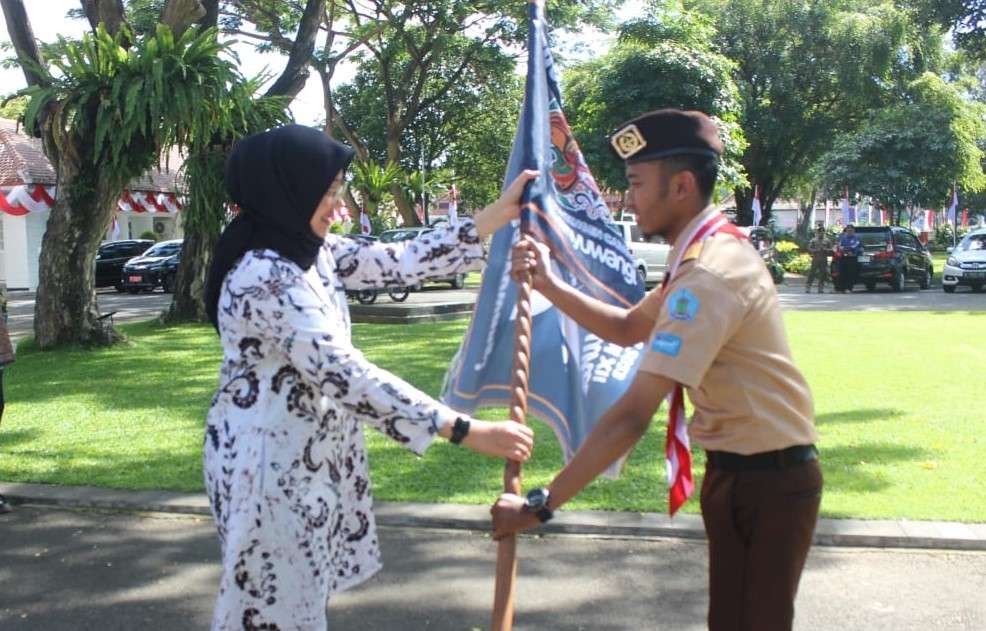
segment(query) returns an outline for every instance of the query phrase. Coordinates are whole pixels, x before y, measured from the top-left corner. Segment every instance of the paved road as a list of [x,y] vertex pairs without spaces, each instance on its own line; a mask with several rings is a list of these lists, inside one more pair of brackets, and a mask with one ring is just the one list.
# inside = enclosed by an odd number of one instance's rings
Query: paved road
[[[155,515],[141,516],[19,507],[14,513],[0,517],[0,628],[7,630],[69,631],[150,629],[163,631],[207,628],[218,576],[217,543],[211,521],[200,518]],[[522,539],[517,630],[702,629],[706,600],[706,553],[703,543],[667,540],[612,540],[571,536]],[[815,548],[811,554],[797,605],[799,630],[923,631],[927,629],[980,630],[986,627],[986,553],[972,553]],[[332,629],[460,631],[486,627],[491,599],[494,546],[481,534],[456,531],[387,529],[380,532],[386,569],[366,585],[336,598],[331,606]]]
[[[955,294],[945,294],[940,288],[924,291],[912,288],[900,293],[893,293],[887,289],[849,294],[804,294],[803,285],[780,286],[779,291],[783,308],[790,310],[832,311],[868,311],[891,310],[916,311],[986,311],[986,292],[973,293],[964,289]],[[116,312],[114,322],[121,323],[144,320],[156,317],[170,305],[171,295],[158,291],[148,294],[121,294],[111,289],[99,291],[98,298],[102,313]],[[10,316],[9,323],[12,339],[18,340],[31,335],[34,306],[34,294],[27,292],[12,292],[9,301]],[[412,293],[406,304],[429,304],[437,302],[474,300],[477,289],[449,290],[439,286],[428,286],[425,291]],[[383,305],[394,303],[387,295],[381,295],[376,304]]]

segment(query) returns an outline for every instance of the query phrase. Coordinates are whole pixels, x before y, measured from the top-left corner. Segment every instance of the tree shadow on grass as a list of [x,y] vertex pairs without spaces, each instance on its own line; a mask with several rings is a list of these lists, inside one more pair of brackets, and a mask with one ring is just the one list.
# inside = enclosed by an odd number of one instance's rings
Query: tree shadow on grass
[[921,448],[882,442],[869,442],[861,444],[832,447],[822,447],[820,459],[826,489],[843,493],[858,494],[873,493],[894,486],[894,481],[886,476],[867,469],[872,465],[879,465],[907,461],[915,462],[928,458],[930,452]]
[[816,424],[820,426],[827,424],[857,422],[864,422],[886,420],[900,417],[904,415],[904,411],[890,408],[870,408],[820,414],[816,416]]
[[22,443],[26,443],[31,441],[41,434],[37,428],[33,428],[5,431],[0,425],[0,450],[17,445]]

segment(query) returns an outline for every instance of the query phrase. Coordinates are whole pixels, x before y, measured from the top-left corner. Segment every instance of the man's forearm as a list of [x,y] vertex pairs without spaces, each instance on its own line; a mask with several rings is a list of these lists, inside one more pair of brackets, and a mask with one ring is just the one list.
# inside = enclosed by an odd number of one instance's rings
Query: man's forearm
[[549,486],[551,510],[558,509],[580,492],[617,459],[631,449],[647,430],[650,419],[637,419],[614,416],[611,410],[592,432],[589,437],[566,467],[561,471]]

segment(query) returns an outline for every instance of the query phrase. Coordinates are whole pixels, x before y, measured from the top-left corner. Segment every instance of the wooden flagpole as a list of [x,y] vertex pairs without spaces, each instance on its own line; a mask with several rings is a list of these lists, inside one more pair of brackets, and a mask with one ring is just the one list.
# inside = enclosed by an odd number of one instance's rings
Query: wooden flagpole
[[[515,325],[514,354],[512,371],[510,420],[520,423],[526,423],[530,362],[530,351],[532,324],[532,311],[531,307],[532,281],[530,272],[525,272],[518,280],[517,303],[517,315]],[[496,631],[511,631],[514,617],[514,586],[517,566],[516,559],[517,535],[511,535],[499,541],[497,551],[496,578],[491,630]],[[504,492],[517,495],[521,494],[521,463],[507,459],[504,471]],[[527,222],[521,221],[521,235],[527,235]]]

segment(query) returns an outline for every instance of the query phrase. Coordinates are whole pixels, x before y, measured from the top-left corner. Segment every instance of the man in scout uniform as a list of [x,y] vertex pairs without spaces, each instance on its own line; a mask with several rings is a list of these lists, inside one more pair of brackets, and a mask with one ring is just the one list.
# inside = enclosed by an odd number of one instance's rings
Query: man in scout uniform
[[796,590],[816,524],[822,485],[815,447],[812,398],[807,383],[792,361],[776,292],[764,263],[742,234],[709,205],[723,148],[715,124],[703,113],[668,109],[649,113],[626,124],[611,139],[614,150],[625,162],[629,187],[626,200],[645,236],[662,236],[673,245],[666,283],[631,309],[618,308],[586,296],[557,278],[549,268],[547,248],[525,237],[513,251],[513,273],[531,272],[534,287],[574,320],[603,339],[625,346],[645,342],[647,352],[628,391],[604,416],[571,461],[546,488],[532,490],[525,498],[505,493],[492,508],[495,539],[536,526],[547,519],[643,437],[662,401],[671,394],[668,452],[671,512],[687,499],[692,487],[681,387],[687,388],[696,412],[687,432],[707,450],[707,467],[700,497],[710,554],[709,629],[766,631],[791,628]]
[[810,255],[812,259],[811,267],[807,279],[805,293],[809,293],[811,288],[812,282],[816,282],[819,295],[824,292],[824,288],[825,282],[828,277],[828,257],[832,247],[831,243],[826,237],[825,229],[819,226],[816,230],[814,238],[809,242],[808,249]]

